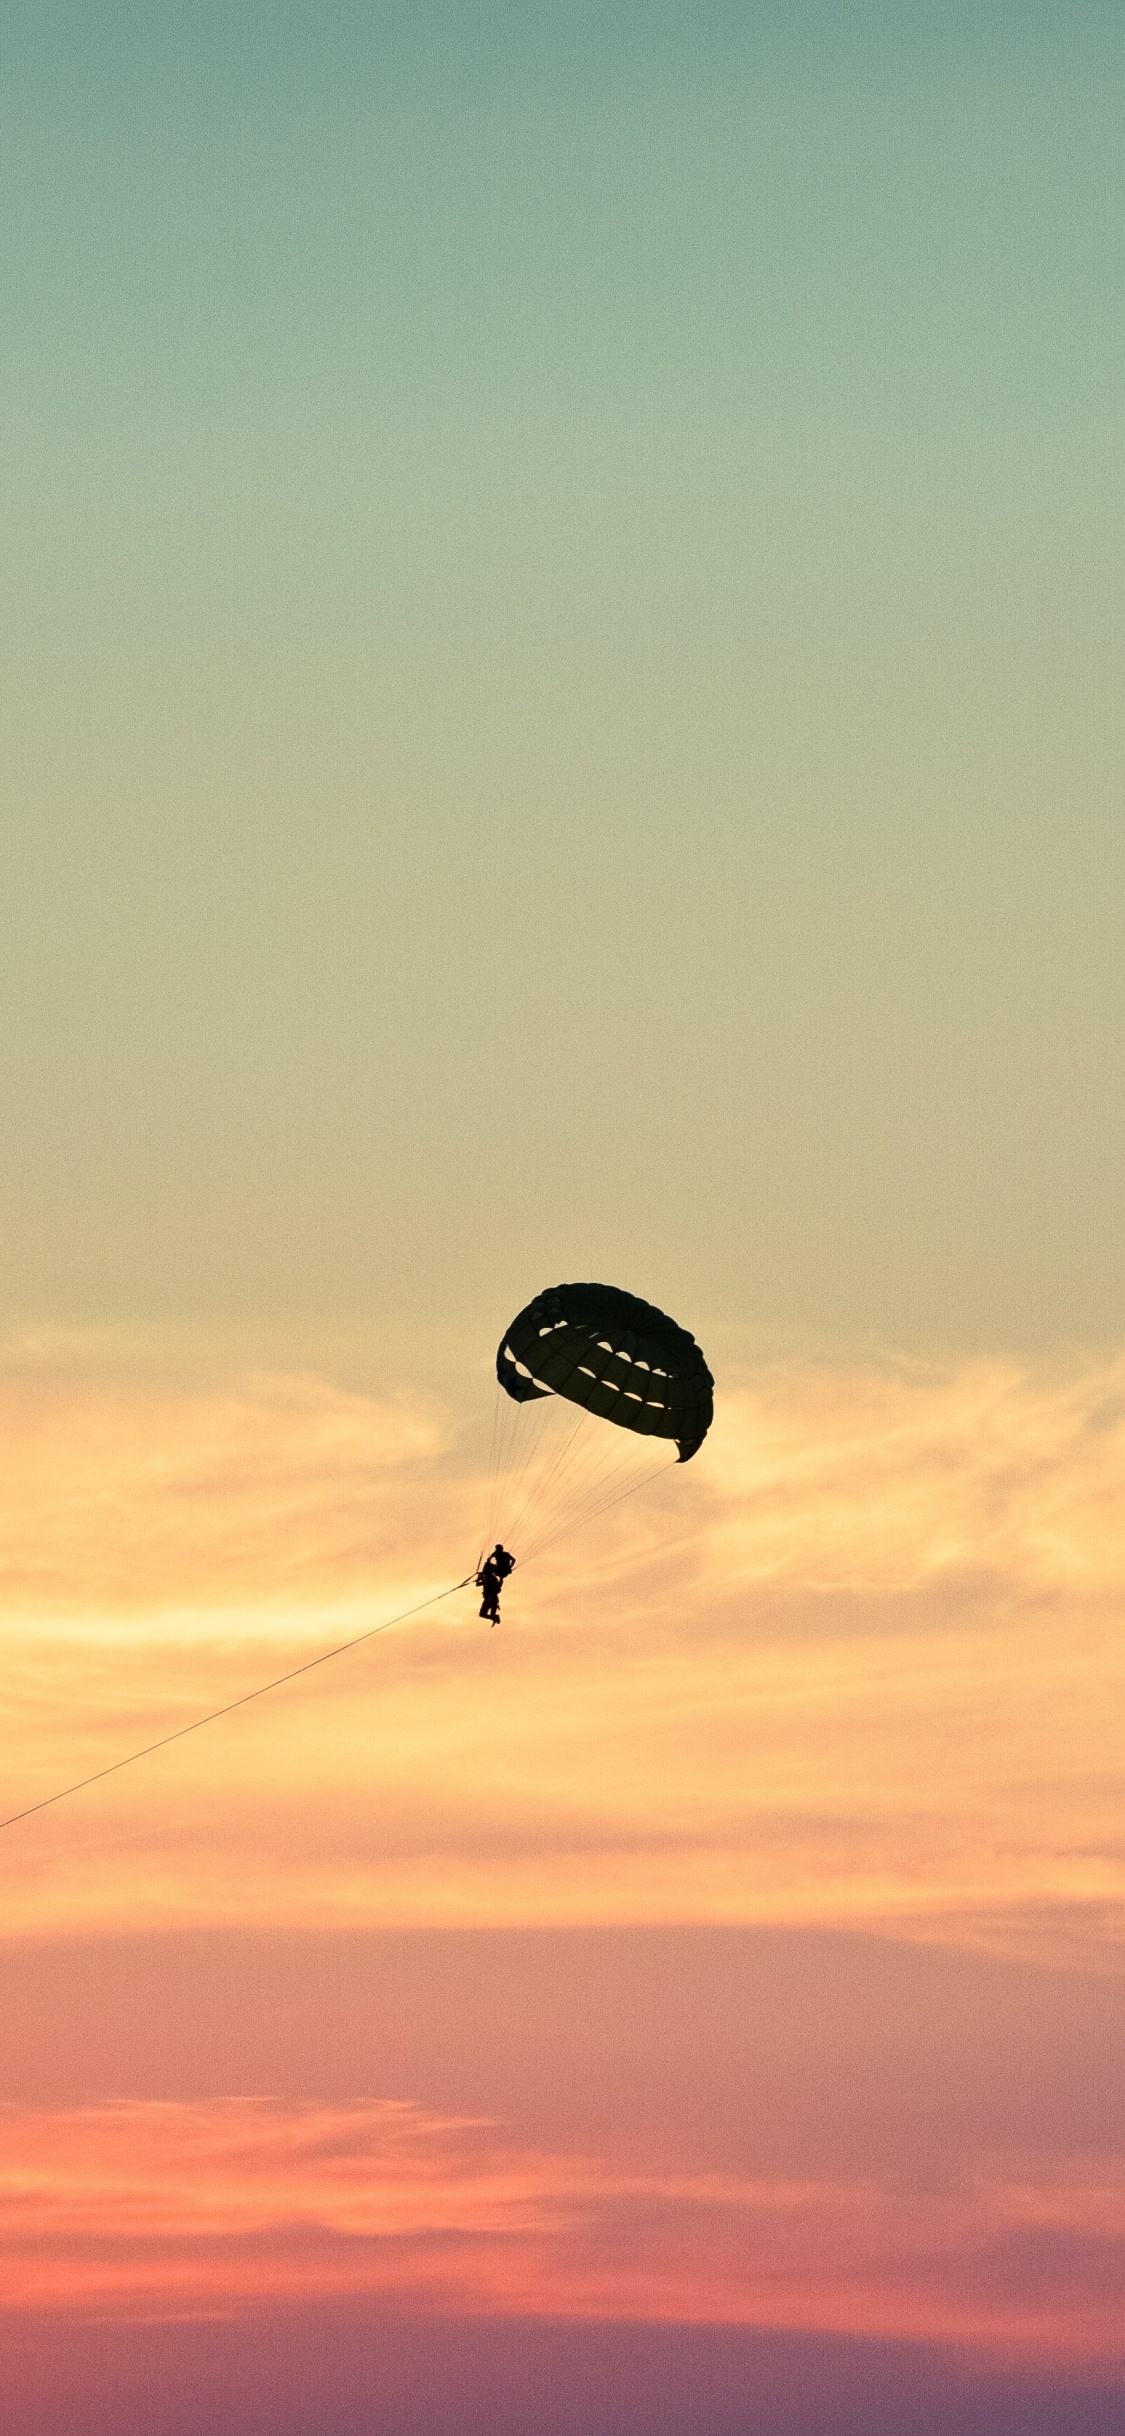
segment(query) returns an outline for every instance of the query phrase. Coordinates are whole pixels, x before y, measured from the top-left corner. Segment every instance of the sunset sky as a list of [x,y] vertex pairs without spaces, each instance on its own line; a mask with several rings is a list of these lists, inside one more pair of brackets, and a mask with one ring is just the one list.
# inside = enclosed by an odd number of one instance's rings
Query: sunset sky
[[[0,2375],[17,2436],[1112,2436],[1125,2406],[1125,1786],[1125,1332],[1121,739],[1124,42],[1119,11],[1091,0],[600,5],[25,0],[0,25],[0,373],[5,499],[0,1228],[0,1814],[6,1819],[375,1625],[387,1632],[251,1706],[0,1832]],[[497,1337],[537,1288],[607,1278],[676,1313],[716,1372],[716,1422],[703,1450],[517,1568],[493,1634],[465,1589],[489,1515]]]

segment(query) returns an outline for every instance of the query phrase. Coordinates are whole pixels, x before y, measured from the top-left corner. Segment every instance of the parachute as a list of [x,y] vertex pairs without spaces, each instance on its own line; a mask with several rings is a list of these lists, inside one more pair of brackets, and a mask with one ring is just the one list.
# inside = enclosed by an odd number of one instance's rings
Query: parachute
[[497,1391],[486,1542],[498,1525],[504,1540],[519,1540],[522,1560],[653,1478],[651,1439],[675,1443],[677,1462],[687,1462],[699,1451],[713,1418],[713,1378],[695,1338],[657,1307],[623,1290],[598,1283],[574,1283],[546,1289],[521,1310],[505,1332],[497,1352]]
[[696,1340],[659,1309],[620,1289],[592,1283],[557,1286],[540,1294],[514,1319],[497,1352],[497,1381],[519,1403],[553,1393],[637,1433],[676,1440],[679,1462],[689,1461],[702,1444],[713,1417],[713,1379]]

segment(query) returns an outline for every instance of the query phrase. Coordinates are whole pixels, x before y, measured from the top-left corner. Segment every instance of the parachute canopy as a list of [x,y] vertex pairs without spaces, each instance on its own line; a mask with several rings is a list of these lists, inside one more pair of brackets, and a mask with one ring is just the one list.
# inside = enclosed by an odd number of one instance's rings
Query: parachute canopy
[[596,1283],[578,1283],[546,1289],[520,1312],[507,1330],[497,1353],[497,1378],[517,1404],[554,1394],[635,1433],[674,1440],[682,1463],[700,1448],[713,1417],[713,1379],[696,1340],[656,1307],[620,1289]]

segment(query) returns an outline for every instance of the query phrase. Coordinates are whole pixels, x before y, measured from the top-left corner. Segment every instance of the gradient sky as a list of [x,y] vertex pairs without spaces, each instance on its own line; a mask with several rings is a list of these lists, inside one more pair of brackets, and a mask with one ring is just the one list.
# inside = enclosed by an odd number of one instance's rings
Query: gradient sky
[[716,1428],[702,1455],[510,1585],[502,1633],[478,1636],[469,1597],[4,1837],[0,1855],[0,2353],[21,2436],[447,2435],[574,2436],[1102,2436],[1125,2395],[1121,1570],[1125,1409],[1121,641],[1125,43],[1109,5],[942,5],[78,5],[31,0],[0,17],[0,438],[4,475],[0,1091],[0,1750],[4,1815],[456,1580],[477,1550],[500,1325],[555,1277],[607,1276],[667,1305],[700,1334],[719,1379]]

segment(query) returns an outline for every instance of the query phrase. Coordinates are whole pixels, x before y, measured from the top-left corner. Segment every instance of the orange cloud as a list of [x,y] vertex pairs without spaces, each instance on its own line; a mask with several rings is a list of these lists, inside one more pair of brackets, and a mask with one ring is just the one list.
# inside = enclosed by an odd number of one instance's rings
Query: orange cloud
[[363,1583],[434,1535],[432,1507],[436,1468],[450,1437],[449,1419],[409,1401],[382,1402],[334,1387],[311,1375],[253,1373],[219,1390],[173,1389],[130,1379],[108,1381],[39,1364],[11,1364],[0,1380],[0,1457],[4,1480],[0,1522],[0,1594],[8,1611],[118,1617],[200,1601],[226,1608],[285,1595],[319,1598]]
[[[678,1920],[910,1922],[972,1936],[982,1922],[1094,1920],[1111,1943],[1125,1919],[1118,1728],[1125,1660],[1117,1606],[1125,1510],[1125,1366],[1110,1362],[1048,1377],[998,1364],[868,1375],[776,1366],[727,1392],[705,1453],[533,1565],[509,1586],[500,1633],[480,1629],[471,1593],[19,1831],[7,1844],[2,1917],[8,1931],[246,1918],[348,1923]],[[0,1414],[6,1810],[15,1810],[441,1588],[474,1557],[485,1488],[480,1465],[459,1454],[451,1412],[381,1404],[315,1378],[257,1374],[219,1393],[12,1361]]]
[[[10,1353],[0,1376],[0,1589],[7,1609],[84,1613],[289,1594],[318,1597],[371,1585],[388,1567],[475,1543],[486,1498],[480,1477],[450,1470],[455,1417],[417,1398],[377,1399],[331,1385],[313,1373],[255,1372],[222,1387],[178,1387]],[[703,1543],[726,1581],[895,1593],[953,1576],[991,1574],[1029,1589],[1115,1587],[1125,1559],[1125,1360],[1049,1377],[997,1361],[930,1373],[913,1366],[868,1373],[773,1365],[724,1394],[705,1454],[641,1508],[599,1526],[595,1542],[631,1559],[654,1539],[650,1514]],[[583,1552],[570,1546],[564,1562],[573,1579]],[[491,1391],[481,1387],[481,1415],[491,1412]]]
[[732,1577],[744,1581],[790,1581],[854,1591],[902,1591],[957,1574],[991,1575],[1023,1589],[1111,1589],[1120,1581],[1125,1555],[1125,1361],[1090,1364],[1062,1376],[1036,1374],[1010,1362],[974,1362],[943,1373],[913,1367],[868,1374],[773,1366],[733,1398],[710,1466],[724,1503],[722,1539]]

